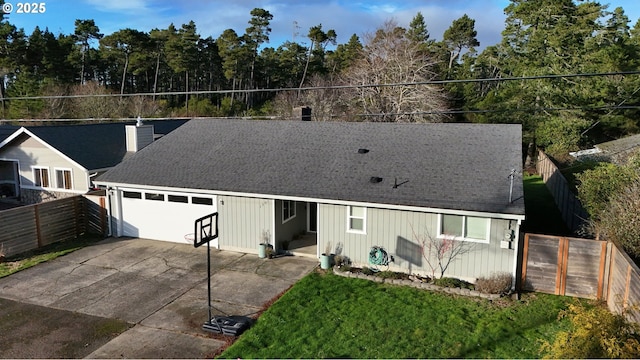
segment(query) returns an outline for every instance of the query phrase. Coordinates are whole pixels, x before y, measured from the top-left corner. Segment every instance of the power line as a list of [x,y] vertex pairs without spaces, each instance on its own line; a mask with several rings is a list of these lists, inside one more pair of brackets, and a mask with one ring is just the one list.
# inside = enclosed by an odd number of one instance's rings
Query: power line
[[615,72],[544,75],[515,77],[495,78],[467,79],[433,80],[418,82],[405,82],[385,84],[357,84],[308,87],[269,88],[259,89],[210,90],[143,93],[117,94],[58,95],[42,96],[32,96],[0,97],[0,101],[21,100],[58,99],[87,98],[92,97],[124,97],[147,96],[168,96],[191,95],[232,94],[274,92],[304,91],[350,89],[378,87],[414,86],[427,85],[439,85],[461,83],[496,82],[534,80],[557,79],[584,77],[594,77],[615,76],[636,75],[640,74],[640,70],[635,71]]

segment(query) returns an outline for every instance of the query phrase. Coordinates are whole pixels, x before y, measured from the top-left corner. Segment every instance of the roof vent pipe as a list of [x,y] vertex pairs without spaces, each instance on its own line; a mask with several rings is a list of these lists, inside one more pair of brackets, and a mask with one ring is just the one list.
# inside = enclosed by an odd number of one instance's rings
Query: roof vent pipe
[[358,153],[361,154],[365,154],[369,152],[369,150],[364,148],[360,148],[359,150],[358,148]]
[[370,183],[378,183],[382,182],[383,178],[375,176],[372,176],[370,179]]
[[136,126],[139,127],[143,125],[142,120],[140,116],[138,116],[137,119]]

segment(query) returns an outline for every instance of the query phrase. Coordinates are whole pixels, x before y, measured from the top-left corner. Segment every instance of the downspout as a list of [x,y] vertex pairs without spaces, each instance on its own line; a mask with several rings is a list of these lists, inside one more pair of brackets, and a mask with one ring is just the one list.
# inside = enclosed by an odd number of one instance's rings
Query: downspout
[[87,190],[91,190],[94,189],[94,186],[92,186],[92,177],[94,177],[98,175],[97,171],[96,173],[95,173],[88,175],[88,185],[89,189]]
[[515,292],[517,290],[516,283],[520,280],[517,275],[518,266],[520,261],[519,251],[520,237],[520,233],[521,219],[517,219],[516,226],[514,237],[514,241],[515,245],[514,249],[515,253],[515,257],[513,271],[513,275],[512,288],[511,290]]
[[108,224],[108,237],[112,237],[113,236],[112,225],[112,201],[111,201],[113,189],[109,187],[107,190],[107,202],[108,212],[107,216]]

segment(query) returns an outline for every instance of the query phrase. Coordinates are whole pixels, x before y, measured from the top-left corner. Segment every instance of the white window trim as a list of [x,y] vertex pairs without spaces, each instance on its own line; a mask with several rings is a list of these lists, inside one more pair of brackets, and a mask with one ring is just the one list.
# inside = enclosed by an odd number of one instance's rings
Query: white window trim
[[[346,221],[347,233],[360,234],[365,234],[366,236],[367,222],[367,207],[361,206],[351,205],[347,205],[346,210]],[[351,220],[352,218],[357,219],[362,219],[363,221],[363,228],[362,230],[354,229],[351,228]],[[363,208],[364,212],[363,216],[362,217],[354,216],[351,215],[351,208],[354,207],[359,207]]]
[[[466,237],[456,236],[452,237],[451,235],[443,234],[442,231],[442,226],[443,214],[438,214],[437,225],[437,238],[450,238],[454,240],[488,244],[490,243],[491,227],[491,218],[486,218],[487,223],[485,239],[479,239]],[[463,222],[462,227],[463,233],[466,233],[466,222],[468,215],[445,214],[447,215],[462,216],[463,218]],[[476,217],[475,215],[470,217]]]
[[[33,183],[34,188],[39,189],[51,189],[52,182],[52,178],[51,173],[49,167],[43,166],[32,166],[31,169],[32,169]],[[49,184],[45,187],[46,186],[37,185],[36,182],[36,170],[46,170],[48,175],[48,180]]]
[[[282,200],[281,206],[282,220],[282,224],[283,224],[293,219],[297,216],[297,212],[296,205],[297,207],[297,202],[293,200]],[[284,204],[285,202],[289,202],[289,217],[285,217],[285,208]],[[291,209],[293,209],[293,215],[291,215]]]
[[[53,187],[54,188],[59,190],[73,190],[74,181],[73,180],[73,172],[71,168],[54,168],[55,179],[55,183]],[[70,174],[70,179],[71,183],[69,189],[67,189],[63,187],[62,188],[58,187],[58,171],[68,171]],[[64,175],[63,177],[63,183],[64,181]]]

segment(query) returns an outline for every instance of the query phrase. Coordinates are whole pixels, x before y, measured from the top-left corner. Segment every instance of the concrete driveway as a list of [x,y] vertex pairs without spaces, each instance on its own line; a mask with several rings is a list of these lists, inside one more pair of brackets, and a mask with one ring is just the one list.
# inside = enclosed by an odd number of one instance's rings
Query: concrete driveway
[[[202,330],[200,325],[207,320],[207,275],[206,246],[196,249],[191,245],[139,239],[108,239],[57,259],[0,279],[0,297],[12,300],[106,318],[117,318],[135,325],[131,328],[90,354],[88,358],[201,358],[216,351],[223,343]],[[212,279],[212,302],[214,315],[241,315],[250,317],[260,311],[265,304],[312,270],[317,264],[316,260],[299,257],[281,257],[268,260],[259,258],[255,255],[211,249]]]

